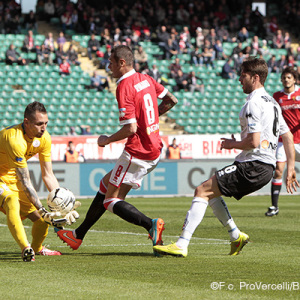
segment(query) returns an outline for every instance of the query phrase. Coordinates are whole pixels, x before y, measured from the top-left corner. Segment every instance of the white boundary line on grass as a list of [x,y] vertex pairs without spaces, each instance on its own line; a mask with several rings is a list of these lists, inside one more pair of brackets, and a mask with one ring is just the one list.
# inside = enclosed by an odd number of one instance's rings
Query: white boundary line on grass
[[[197,244],[227,244],[230,242],[227,240],[220,239],[206,238],[192,237],[192,241],[197,241]],[[145,234],[140,233],[128,232],[111,231],[107,231],[95,230],[92,229],[88,232],[99,233],[111,234],[130,235],[141,236],[145,237]],[[132,244],[130,245],[100,245],[103,246],[145,246],[150,244]],[[164,235],[164,239],[165,237],[170,238],[178,238],[178,236]],[[7,225],[5,224],[0,224],[0,227],[7,227]],[[24,226],[24,228],[32,228],[29,226]],[[211,241],[204,243],[199,241]],[[89,246],[100,246],[98,245],[86,245]],[[192,243],[190,244],[196,244],[194,243],[190,242]]]

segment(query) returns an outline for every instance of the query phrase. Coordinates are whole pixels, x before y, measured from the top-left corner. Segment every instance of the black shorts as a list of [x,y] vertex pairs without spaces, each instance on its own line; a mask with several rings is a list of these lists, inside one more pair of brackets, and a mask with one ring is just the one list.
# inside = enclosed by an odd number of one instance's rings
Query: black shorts
[[215,172],[216,177],[219,189],[224,196],[236,198],[238,200],[242,198],[242,197],[258,190],[264,186],[272,179],[274,170],[274,165],[264,163],[259,161],[239,162],[235,161],[232,165],[227,166],[222,169]]

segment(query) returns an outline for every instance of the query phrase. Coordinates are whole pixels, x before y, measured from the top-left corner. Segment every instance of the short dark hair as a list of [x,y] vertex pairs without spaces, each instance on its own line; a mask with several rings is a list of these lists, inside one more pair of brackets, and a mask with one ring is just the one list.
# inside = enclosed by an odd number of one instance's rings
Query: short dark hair
[[35,114],[37,111],[43,113],[47,113],[45,106],[41,103],[37,101],[35,101],[31,103],[27,105],[27,106],[24,113],[24,118],[31,120],[33,119]]
[[261,84],[264,85],[265,82],[268,74],[268,67],[266,61],[263,59],[255,57],[249,57],[248,59],[244,60],[241,66],[241,67],[242,72],[248,73],[252,76],[257,75],[255,74],[259,75]]
[[296,70],[291,66],[287,66],[289,67],[284,68],[281,75],[281,79],[285,74],[289,74],[288,73],[293,75],[294,79],[297,80],[298,78],[298,74]]
[[111,55],[114,55],[114,57],[118,62],[120,59],[124,59],[126,61],[126,65],[131,66],[133,66],[134,60],[134,56],[132,51],[131,48],[125,45],[120,45],[113,48],[112,47]]

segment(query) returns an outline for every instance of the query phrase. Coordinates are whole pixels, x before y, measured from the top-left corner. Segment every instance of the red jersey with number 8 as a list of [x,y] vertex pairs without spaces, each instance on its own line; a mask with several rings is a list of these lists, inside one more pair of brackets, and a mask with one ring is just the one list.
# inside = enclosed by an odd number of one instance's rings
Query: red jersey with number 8
[[119,118],[121,126],[132,123],[137,123],[137,132],[129,137],[125,146],[125,150],[134,157],[144,160],[154,160],[160,155],[162,144],[159,132],[159,120],[158,103],[157,98],[162,98],[166,95],[167,91],[162,85],[158,83],[150,76],[136,72],[135,70],[133,70],[123,75],[118,81],[118,86],[116,92],[116,97],[118,102],[119,112]]

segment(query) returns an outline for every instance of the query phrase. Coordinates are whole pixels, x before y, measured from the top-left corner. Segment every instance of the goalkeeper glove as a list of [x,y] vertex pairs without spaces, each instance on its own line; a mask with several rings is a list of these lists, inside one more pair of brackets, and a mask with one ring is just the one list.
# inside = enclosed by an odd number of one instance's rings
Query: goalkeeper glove
[[70,212],[63,217],[67,220],[66,223],[67,225],[71,225],[77,221],[75,220],[79,218],[79,214],[75,209],[81,206],[81,202],[80,201],[76,201],[74,207],[71,212]]
[[38,212],[40,215],[44,220],[44,221],[50,225],[60,227],[62,226],[62,224],[66,223],[66,219],[65,218],[59,219],[53,219],[56,217],[61,217],[61,213],[59,212],[49,212],[43,207],[41,207],[38,211]]

